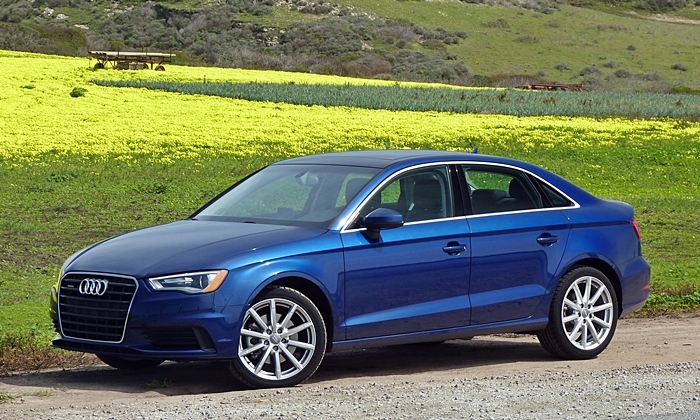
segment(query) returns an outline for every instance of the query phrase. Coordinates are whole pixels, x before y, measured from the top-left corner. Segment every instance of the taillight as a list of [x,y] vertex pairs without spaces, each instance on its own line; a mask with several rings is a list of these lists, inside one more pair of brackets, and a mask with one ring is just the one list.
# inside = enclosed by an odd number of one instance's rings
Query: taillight
[[636,220],[634,219],[632,219],[631,224],[638,239],[639,240],[641,240],[641,234],[639,226]]

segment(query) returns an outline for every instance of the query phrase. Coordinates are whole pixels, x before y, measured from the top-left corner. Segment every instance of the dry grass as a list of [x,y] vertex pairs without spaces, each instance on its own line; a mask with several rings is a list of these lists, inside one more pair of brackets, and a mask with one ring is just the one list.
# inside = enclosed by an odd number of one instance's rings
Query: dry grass
[[33,335],[8,334],[0,338],[0,375],[11,374],[9,373],[32,371],[43,369],[61,367],[59,368],[66,368],[95,364],[99,362],[94,355],[82,353],[65,351],[48,347],[45,343],[41,342]]

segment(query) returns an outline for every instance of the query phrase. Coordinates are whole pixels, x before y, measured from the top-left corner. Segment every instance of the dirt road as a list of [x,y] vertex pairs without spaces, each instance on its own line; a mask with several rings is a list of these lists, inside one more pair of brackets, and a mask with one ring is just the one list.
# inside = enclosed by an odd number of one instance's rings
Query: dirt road
[[[621,320],[611,346],[596,359],[587,361],[565,361],[553,358],[542,349],[534,336],[486,336],[467,341],[451,341],[439,344],[401,346],[327,355],[326,360],[309,382],[291,389],[247,391],[236,383],[221,364],[201,363],[167,363],[156,369],[140,372],[119,372],[103,365],[90,366],[66,371],[54,370],[0,377],[0,395],[9,395],[13,398],[0,406],[0,418],[203,418],[258,418],[262,415],[275,415],[285,418],[324,417],[329,415],[345,418],[383,417],[428,418],[458,417],[487,418],[537,418],[547,413],[562,418],[625,418],[651,414],[700,413],[700,314],[669,317]],[[584,411],[569,409],[578,406],[587,407]]]

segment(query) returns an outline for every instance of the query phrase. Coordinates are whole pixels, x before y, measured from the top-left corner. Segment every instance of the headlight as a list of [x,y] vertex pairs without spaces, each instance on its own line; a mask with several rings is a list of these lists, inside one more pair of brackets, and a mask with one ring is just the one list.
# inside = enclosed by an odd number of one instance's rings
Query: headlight
[[148,279],[151,286],[155,291],[178,291],[191,294],[200,293],[206,293],[214,291],[219,287],[228,274],[228,270],[213,271],[190,273],[152,278]]

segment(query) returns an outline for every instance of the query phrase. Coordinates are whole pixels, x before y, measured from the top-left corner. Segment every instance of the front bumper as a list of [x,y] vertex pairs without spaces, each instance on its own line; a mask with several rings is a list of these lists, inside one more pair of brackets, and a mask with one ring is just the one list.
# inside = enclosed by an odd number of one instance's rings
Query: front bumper
[[[81,320],[76,317],[74,308],[69,321],[62,319],[62,298],[67,308],[72,301],[65,299],[59,293],[54,324],[60,335],[52,341],[52,346],[62,349],[107,355],[157,359],[180,360],[207,360],[236,358],[238,350],[238,333],[242,307],[216,304],[226,302],[225,297],[219,296],[217,300],[216,292],[198,295],[189,295],[178,292],[153,292],[140,281],[128,311],[121,339],[103,340],[99,334],[91,334],[91,329],[95,329],[94,322],[85,331],[73,332]],[[85,321],[92,321],[90,311],[86,311]],[[70,322],[70,328],[66,330],[66,322]]]

